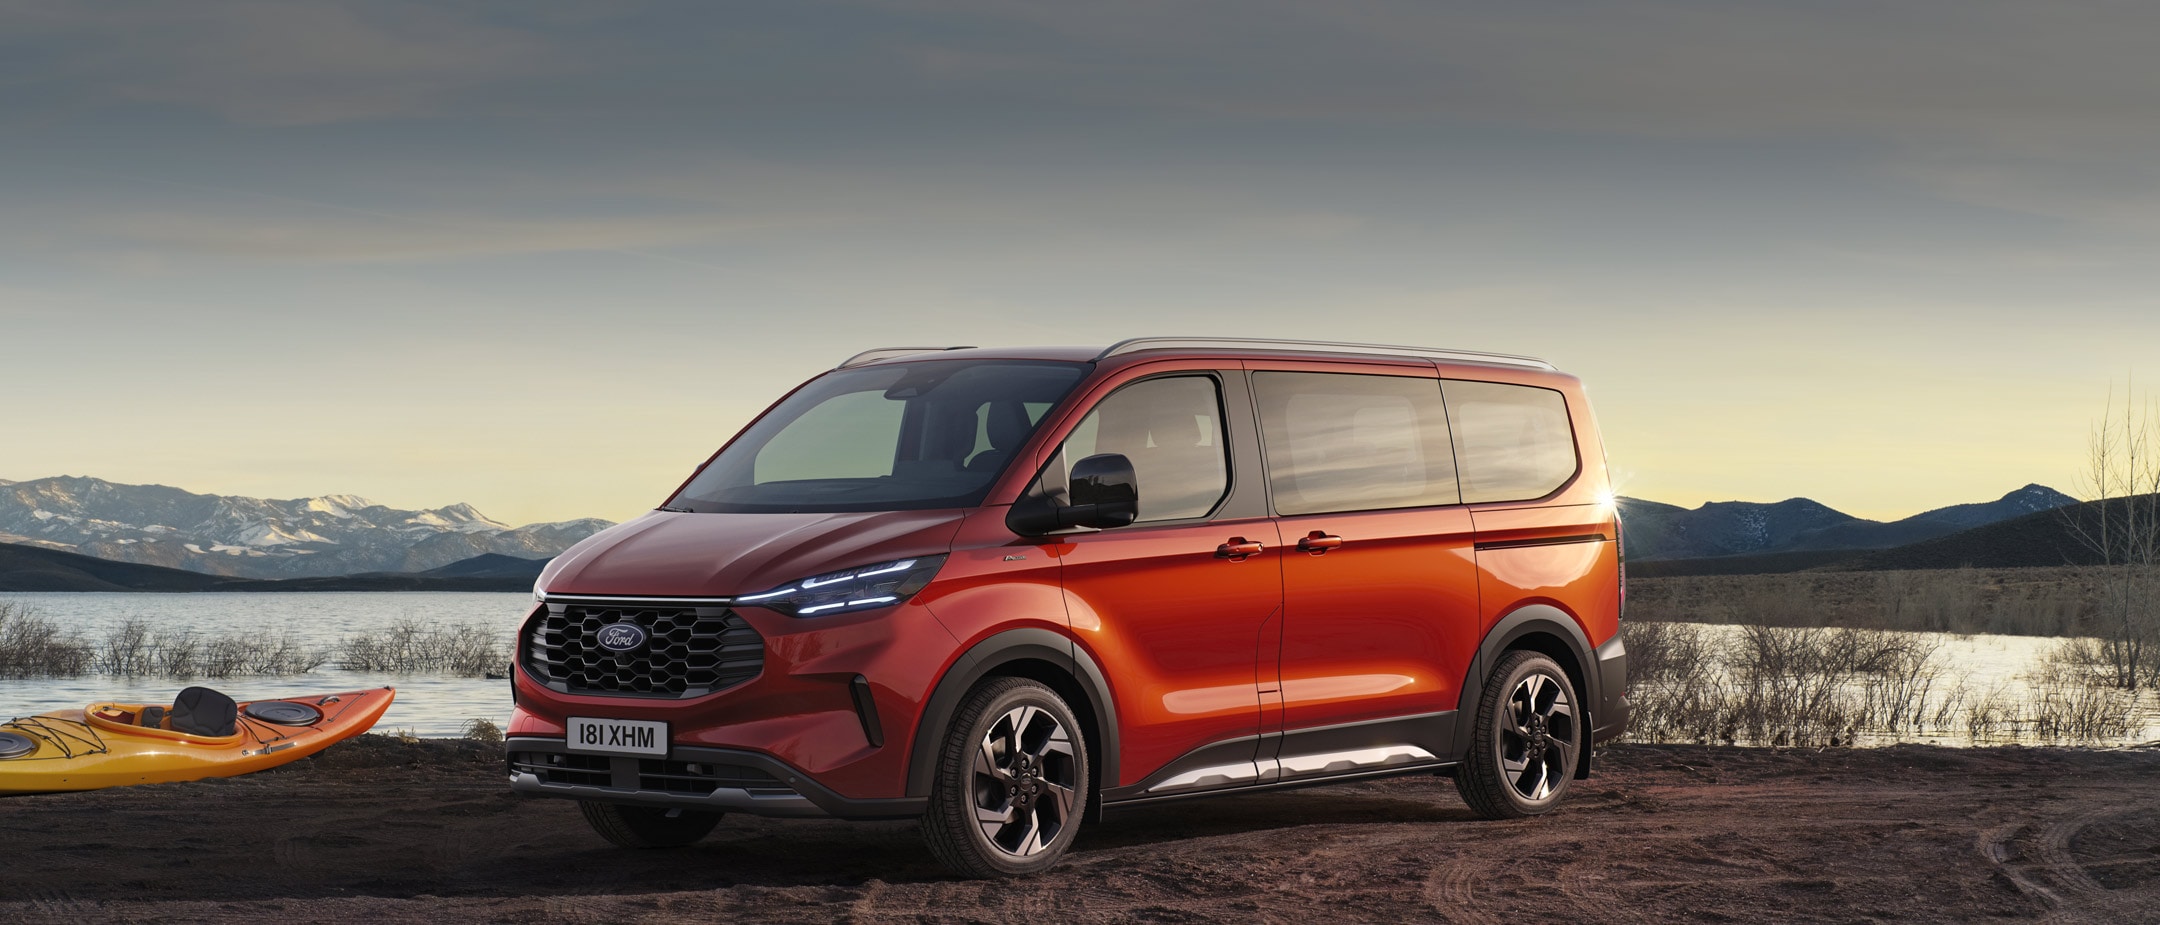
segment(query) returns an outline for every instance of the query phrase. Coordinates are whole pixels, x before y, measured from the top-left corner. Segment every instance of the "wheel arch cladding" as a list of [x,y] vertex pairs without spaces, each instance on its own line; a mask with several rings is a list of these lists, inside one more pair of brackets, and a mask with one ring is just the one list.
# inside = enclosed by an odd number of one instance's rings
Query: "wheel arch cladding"
[[928,795],[936,773],[937,757],[955,711],[969,692],[991,677],[1024,677],[1044,684],[1064,698],[1081,724],[1090,769],[1091,803],[1103,779],[1115,780],[1118,755],[1118,737],[1115,707],[1106,677],[1095,660],[1066,637],[1045,629],[1027,628],[1000,633],[971,646],[945,673],[924,705],[910,746],[907,793],[911,797]]
[[1595,676],[1596,663],[1589,640],[1575,620],[1562,610],[1545,604],[1529,604],[1500,619],[1482,640],[1459,693],[1456,738],[1466,749],[1472,741],[1480,697],[1492,669],[1507,652],[1517,650],[1536,651],[1553,659],[1570,679],[1583,718],[1580,724],[1583,742],[1576,764],[1576,777],[1586,777],[1589,771],[1591,708],[1600,701],[1601,684]]

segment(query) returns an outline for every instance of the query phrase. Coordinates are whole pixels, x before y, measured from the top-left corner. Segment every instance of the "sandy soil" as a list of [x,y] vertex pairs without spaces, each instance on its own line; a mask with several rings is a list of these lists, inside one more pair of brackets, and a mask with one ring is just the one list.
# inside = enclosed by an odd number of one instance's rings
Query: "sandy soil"
[[1187,803],[1090,827],[1061,867],[1033,881],[953,881],[930,863],[911,823],[784,822],[732,817],[706,842],[674,851],[628,852],[598,841],[568,802],[512,798],[500,777],[498,748],[469,742],[406,742],[369,735],[291,767],[231,780],[0,800],[0,922],[527,922],[554,925],[612,922],[1118,922],[1967,921],[2160,922],[2160,750],[1990,749],[1777,750],[1690,746],[1616,746],[1559,811],[1536,821],[1474,821],[1444,779],[1413,778]]

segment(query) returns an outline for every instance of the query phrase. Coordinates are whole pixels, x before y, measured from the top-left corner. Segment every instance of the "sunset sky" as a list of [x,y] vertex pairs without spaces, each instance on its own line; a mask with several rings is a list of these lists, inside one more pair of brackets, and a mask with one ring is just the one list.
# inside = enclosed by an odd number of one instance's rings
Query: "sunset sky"
[[0,1],[0,480],[67,474],[279,499],[345,491],[406,508],[470,502],[500,521],[626,518],[660,501],[695,464],[779,393],[855,351],[888,344],[1102,343],[1145,334],[1321,338],[1538,354],[1587,381],[1624,494],[1679,504],[1808,496],[1861,517],[1894,518],[2039,482],[2074,493],[2088,427],[2127,379],[2160,387],[2160,5],[2104,2],[1752,3],[1103,2],[433,3],[199,0],[183,4]]

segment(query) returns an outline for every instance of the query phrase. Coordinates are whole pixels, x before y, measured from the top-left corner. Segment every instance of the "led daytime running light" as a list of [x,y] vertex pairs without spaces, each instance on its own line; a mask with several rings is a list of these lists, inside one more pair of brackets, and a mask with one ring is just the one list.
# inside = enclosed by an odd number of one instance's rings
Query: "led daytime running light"
[[734,597],[737,602],[762,606],[797,617],[819,616],[887,606],[904,601],[928,584],[945,560],[944,555],[883,562],[804,578],[769,591]]

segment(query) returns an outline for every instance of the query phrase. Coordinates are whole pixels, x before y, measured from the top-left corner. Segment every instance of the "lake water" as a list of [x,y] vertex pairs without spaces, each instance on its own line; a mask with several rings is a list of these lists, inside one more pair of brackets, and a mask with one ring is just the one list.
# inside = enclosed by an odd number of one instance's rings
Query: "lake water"
[[[311,647],[332,648],[348,636],[385,630],[405,620],[443,626],[476,625],[497,630],[506,660],[512,651],[515,632],[532,603],[525,593],[318,592],[314,593],[7,593],[0,598],[97,641],[125,620],[141,618],[161,627],[185,627],[202,636],[287,633]],[[433,674],[387,674],[344,671],[332,663],[307,674],[282,678],[234,678],[200,682],[243,700],[384,686],[397,687],[398,699],[377,727],[382,733],[405,730],[427,737],[457,736],[472,718],[506,726],[511,707],[509,682]],[[2016,698],[2027,689],[2025,674],[2056,641],[2045,637],[1924,634],[1937,644],[1936,663],[1977,692],[1999,688]],[[0,719],[79,707],[93,701],[165,702],[190,682],[153,678],[118,678],[93,674],[67,679],[0,680]],[[2126,741],[2145,742],[2160,736],[2160,717],[2147,697],[2143,727]],[[1964,745],[1954,737],[1925,736],[1905,739]],[[1737,627],[1707,627],[1719,636],[1738,631]]]
[[[477,625],[498,630],[507,662],[517,627],[532,605],[528,593],[314,592],[306,593],[5,593],[0,599],[60,624],[95,644],[123,621],[140,618],[162,628],[187,628],[204,637],[240,634],[275,635],[283,631],[310,647],[332,648],[348,636],[381,631],[407,620],[444,626]],[[277,678],[240,677],[190,682],[159,678],[119,678],[95,674],[63,679],[0,680],[0,719],[84,706],[93,701],[168,703],[179,689],[197,682],[242,700],[389,686],[398,688],[397,699],[375,729],[380,733],[407,730],[425,737],[459,736],[470,719],[481,718],[505,727],[511,710],[510,681],[428,674],[387,674],[344,671],[333,663],[303,675]]]

